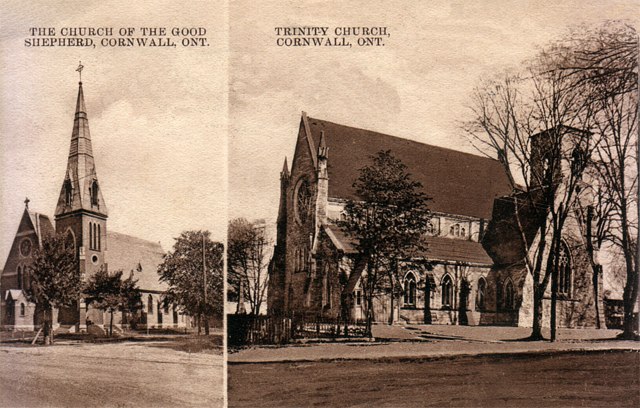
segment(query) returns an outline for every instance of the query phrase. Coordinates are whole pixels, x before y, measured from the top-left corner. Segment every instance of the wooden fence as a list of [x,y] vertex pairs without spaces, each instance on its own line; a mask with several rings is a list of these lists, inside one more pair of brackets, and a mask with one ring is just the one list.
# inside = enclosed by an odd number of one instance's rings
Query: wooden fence
[[307,315],[274,316],[254,315],[242,315],[230,314],[227,319],[228,341],[228,346],[238,346],[260,344],[286,344],[295,339],[306,338],[320,338],[329,339],[367,337],[366,324],[360,321],[356,322],[346,322],[340,320]]

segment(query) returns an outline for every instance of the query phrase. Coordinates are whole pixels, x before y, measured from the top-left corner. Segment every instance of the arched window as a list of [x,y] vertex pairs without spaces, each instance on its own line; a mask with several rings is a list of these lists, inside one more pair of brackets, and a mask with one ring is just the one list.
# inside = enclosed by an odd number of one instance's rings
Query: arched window
[[20,266],[18,266],[17,271],[17,285],[18,289],[23,289],[23,274],[22,267]]
[[94,180],[91,185],[90,190],[90,195],[91,205],[94,206],[98,206],[99,204],[99,198],[98,200],[99,192],[99,188],[97,180]]
[[465,228],[461,228],[461,231],[460,236],[465,237],[466,235],[466,233]]
[[65,199],[65,204],[66,206],[70,206],[72,205],[73,197],[73,187],[71,182],[70,179],[66,179],[64,183]]
[[75,250],[75,238],[71,229],[68,229],[65,238],[65,248],[68,249],[70,248]]
[[20,303],[20,316],[25,316],[25,305],[24,303]]
[[101,248],[101,227],[99,223],[97,226],[98,227],[97,236],[97,249],[100,250]]
[[485,279],[482,276],[478,281],[478,283],[476,295],[476,310],[480,310],[481,311],[485,309],[485,301],[487,284]]
[[451,278],[449,275],[445,275],[445,276],[442,280],[441,287],[442,285],[442,307],[451,307],[453,298],[453,286]]
[[149,314],[153,314],[154,312],[153,302],[153,298],[151,294],[149,294],[147,300],[147,313]]
[[571,292],[572,280],[572,272],[571,267],[570,254],[567,246],[565,242],[561,242],[559,254],[558,265],[558,293],[566,296],[570,296]]
[[451,226],[450,229],[449,235],[453,236],[454,234],[454,226]]
[[404,283],[403,288],[404,286],[404,306],[416,306],[416,280],[414,274],[410,272],[405,276]]
[[504,302],[503,302],[505,310],[514,310],[515,308],[515,295],[512,280],[508,279],[505,284],[504,293]]

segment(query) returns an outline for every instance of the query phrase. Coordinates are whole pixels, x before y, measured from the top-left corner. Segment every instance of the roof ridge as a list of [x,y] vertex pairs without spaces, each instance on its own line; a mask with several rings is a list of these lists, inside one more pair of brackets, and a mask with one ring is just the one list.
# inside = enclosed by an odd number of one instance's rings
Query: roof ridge
[[374,130],[342,124],[323,119],[307,116],[309,122],[314,120],[319,121],[346,128],[358,130],[376,134],[396,139],[407,142],[414,143],[440,149],[450,151],[459,154],[467,155],[500,163],[497,159],[478,154],[471,153],[436,145],[422,142],[416,140],[398,136],[392,135]]
[[162,248],[160,242],[158,242],[135,236],[111,230],[107,230],[107,235],[111,234],[114,235],[118,235],[124,237],[131,238],[135,240],[161,247],[159,248]]

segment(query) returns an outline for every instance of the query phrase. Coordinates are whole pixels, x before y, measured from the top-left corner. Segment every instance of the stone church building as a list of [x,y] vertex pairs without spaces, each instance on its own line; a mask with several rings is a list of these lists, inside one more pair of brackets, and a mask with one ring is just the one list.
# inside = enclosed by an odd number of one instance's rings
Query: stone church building
[[[333,318],[346,314],[352,319],[364,319],[366,315],[361,281],[364,265],[358,259],[353,240],[335,224],[343,216],[346,201],[357,199],[353,187],[361,168],[371,163],[371,157],[383,150],[388,150],[405,164],[413,179],[421,183],[424,191],[432,200],[428,203],[432,216],[426,241],[428,249],[421,257],[431,262],[431,271],[418,267],[409,260],[403,263],[403,294],[392,312],[389,290],[381,290],[374,300],[374,321],[387,322],[391,313],[395,313],[394,320],[409,323],[532,326],[532,284],[522,261],[522,252],[512,249],[514,238],[500,229],[513,189],[501,164],[492,159],[308,117],[303,111],[299,127],[294,154],[290,169],[286,160],[280,176],[281,191],[277,224],[277,241],[271,265],[269,287],[269,312],[275,314],[303,313]],[[558,325],[567,327],[595,326],[594,289],[591,284],[592,270],[584,249],[584,234],[577,223],[569,223],[562,249],[562,294],[558,300]],[[549,295],[542,301],[545,309],[544,322],[548,323]]]
[[[33,260],[34,251],[47,236],[62,235],[67,243],[75,248],[81,274],[86,279],[102,268],[112,271],[123,270],[123,278],[132,274],[142,293],[143,308],[136,320],[138,327],[171,327],[184,326],[187,318],[174,307],[169,307],[161,301],[165,285],[158,280],[157,267],[161,263],[164,252],[160,244],[107,230],[108,211],[96,170],[82,86],[80,81],[78,92],[67,167],[54,215],[54,222],[46,215],[29,210],[28,199],[0,279],[0,315],[2,327],[6,329],[23,330],[32,330],[42,322],[42,316],[37,305],[29,302],[25,294],[30,285],[29,266]],[[108,322],[108,315],[86,304],[80,300],[72,307],[54,311],[54,328],[62,328],[71,331],[78,329],[84,330],[88,320],[100,326]],[[113,319],[117,326],[124,323],[120,313]]]

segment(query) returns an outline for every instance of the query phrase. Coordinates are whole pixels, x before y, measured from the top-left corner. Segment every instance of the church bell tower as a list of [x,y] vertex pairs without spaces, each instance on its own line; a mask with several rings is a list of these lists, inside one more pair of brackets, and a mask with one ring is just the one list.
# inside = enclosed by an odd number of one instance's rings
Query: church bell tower
[[[65,175],[55,212],[56,233],[65,238],[66,242],[74,246],[79,262],[80,271],[84,279],[96,273],[105,263],[107,223],[108,212],[102,193],[96,171],[81,80],[79,86],[67,166]],[[82,304],[78,311],[80,316],[67,315],[64,319],[70,324],[80,322],[83,326],[85,318]],[[81,71],[82,65],[77,69]]]

